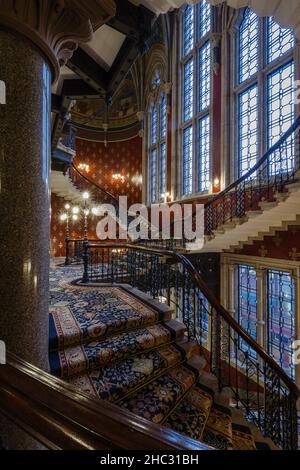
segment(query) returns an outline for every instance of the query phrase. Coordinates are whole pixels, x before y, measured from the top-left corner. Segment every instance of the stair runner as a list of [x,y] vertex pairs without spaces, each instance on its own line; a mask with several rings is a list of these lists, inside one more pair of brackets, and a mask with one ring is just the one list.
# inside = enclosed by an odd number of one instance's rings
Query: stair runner
[[195,345],[186,339],[184,325],[172,319],[172,310],[165,305],[151,300],[144,294],[127,286],[103,286],[86,287],[69,284],[71,272],[70,268],[56,268],[51,270],[50,353],[50,364],[52,373],[64,379],[89,396],[112,402],[123,408],[152,422],[166,426],[182,434],[221,450],[249,450],[274,448],[271,441],[263,438],[259,431],[249,423],[238,410],[230,408],[230,400],[225,392],[218,393],[217,380],[214,375],[204,370],[208,366],[203,358],[194,354]]

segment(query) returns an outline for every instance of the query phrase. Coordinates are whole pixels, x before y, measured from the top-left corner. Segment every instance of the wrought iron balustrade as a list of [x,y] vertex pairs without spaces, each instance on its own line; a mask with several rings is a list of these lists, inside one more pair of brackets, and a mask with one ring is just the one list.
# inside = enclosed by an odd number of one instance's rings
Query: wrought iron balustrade
[[205,233],[209,235],[226,223],[230,223],[236,219],[241,219],[245,217],[248,211],[259,210],[260,208],[259,203],[263,201],[271,202],[275,200],[276,193],[281,193],[287,191],[287,185],[293,183],[298,178],[297,173],[300,167],[300,115],[294,123],[280,139],[277,143],[270,148],[266,153],[250,170],[220,193],[208,201],[205,207]]
[[84,246],[84,269],[83,282],[127,283],[149,294],[154,298],[173,306],[178,320],[185,324],[188,338],[197,341],[201,352],[205,357],[210,366],[210,370],[217,376],[219,389],[228,388],[232,391],[232,406],[242,408],[248,420],[256,424],[265,436],[271,438],[281,449],[296,449],[298,445],[297,426],[297,408],[296,403],[300,393],[295,384],[281,368],[232,317],[222,306],[203,281],[196,268],[184,255],[174,251],[149,248],[137,245],[114,244],[110,245],[90,244]]
[[66,239],[65,244],[66,242],[66,250],[65,265],[69,265],[73,264],[80,263],[83,261],[83,246],[84,240],[76,239]]

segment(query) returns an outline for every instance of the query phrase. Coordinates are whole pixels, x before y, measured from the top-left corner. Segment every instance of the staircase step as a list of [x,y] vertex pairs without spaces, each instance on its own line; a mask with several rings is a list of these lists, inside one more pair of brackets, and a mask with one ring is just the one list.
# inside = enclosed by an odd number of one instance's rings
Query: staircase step
[[126,398],[119,403],[121,407],[135,414],[155,423],[162,423],[172,411],[174,407],[185,394],[195,383],[197,379],[197,372],[186,364],[175,367],[136,392]]
[[119,361],[131,355],[137,354],[144,350],[149,350],[168,343],[182,337],[183,330],[182,325],[174,320],[165,324],[158,324],[126,333],[119,334],[100,341],[98,340],[85,344],[67,348],[62,351],[58,351],[50,352],[49,356],[51,371],[54,375],[64,378],[79,374],[86,370],[98,367],[103,367],[110,363]]
[[228,408],[217,405],[214,403],[212,407],[208,418],[206,424],[203,434],[203,442],[217,449],[222,450],[230,450],[233,448],[232,433],[232,422],[231,413]]
[[233,423],[232,424],[232,436],[233,450],[238,451],[252,451],[257,450],[255,442],[251,432],[248,426],[243,426],[239,424]]
[[253,423],[248,423],[248,425],[255,441],[256,448],[259,450],[279,450],[279,448],[275,445],[271,439],[263,436],[259,428]]
[[199,383],[197,383],[192,389],[188,391],[184,398],[172,412],[164,424],[175,431],[183,434],[197,440],[201,441],[203,433],[211,408],[213,401],[213,392]]
[[218,381],[215,375],[209,372],[202,372],[199,379],[200,384],[208,388],[214,392],[214,393],[218,393],[219,390]]
[[53,351],[74,345],[105,337],[109,337],[122,331],[145,327],[161,321],[167,321],[171,318],[173,310],[166,305],[158,302],[151,302],[150,298],[136,290],[132,293],[121,287],[108,286],[86,288],[78,287],[70,293],[66,302],[59,302],[61,293],[54,292],[50,314],[50,330],[49,349]]
[[198,345],[197,341],[191,341],[186,337],[182,338],[184,339],[177,340],[176,344],[183,350],[186,358],[189,359],[191,358],[195,350],[198,346]]
[[156,377],[165,373],[168,368],[173,367],[181,362],[185,359],[185,352],[174,343],[169,345],[160,347],[154,350],[148,351],[126,359],[114,365],[108,365],[101,369],[95,369],[83,374],[71,378],[67,381],[72,384],[78,389],[90,396],[97,397],[111,402],[115,402],[123,398],[137,388],[142,387],[145,383],[155,379]]
[[242,410],[235,408],[231,408],[232,420],[233,445],[233,450],[256,450],[256,446],[254,438],[251,431],[250,424],[245,418]]

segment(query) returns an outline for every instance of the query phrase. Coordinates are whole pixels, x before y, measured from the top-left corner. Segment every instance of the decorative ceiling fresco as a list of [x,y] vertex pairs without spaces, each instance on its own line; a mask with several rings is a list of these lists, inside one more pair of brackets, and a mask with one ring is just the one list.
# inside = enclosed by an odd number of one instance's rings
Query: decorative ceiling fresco
[[107,124],[109,129],[119,129],[135,125],[137,122],[137,116],[138,108],[135,88],[131,75],[128,75],[115,95],[111,104],[107,105],[104,97],[102,98],[86,98],[77,100],[77,101],[71,112],[72,116],[72,121],[76,127],[94,129],[103,131]]

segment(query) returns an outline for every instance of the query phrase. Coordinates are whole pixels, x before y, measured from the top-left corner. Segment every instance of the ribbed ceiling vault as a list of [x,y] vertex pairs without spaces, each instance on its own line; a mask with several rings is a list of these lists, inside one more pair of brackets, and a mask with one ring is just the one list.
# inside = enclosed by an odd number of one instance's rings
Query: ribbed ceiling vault
[[[273,16],[282,26],[286,26],[294,28],[296,36],[300,39],[300,0],[227,0],[227,4],[233,8],[241,8],[249,5],[259,16]],[[157,14],[161,13],[165,13],[171,9],[180,7],[185,3],[193,4],[198,2],[200,0],[132,0],[132,2],[142,4],[152,10]],[[223,3],[224,0],[206,0],[213,5],[217,5]]]

